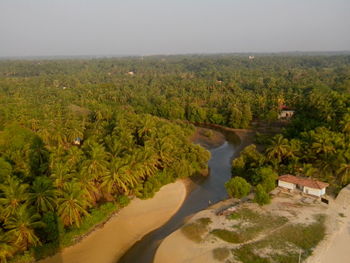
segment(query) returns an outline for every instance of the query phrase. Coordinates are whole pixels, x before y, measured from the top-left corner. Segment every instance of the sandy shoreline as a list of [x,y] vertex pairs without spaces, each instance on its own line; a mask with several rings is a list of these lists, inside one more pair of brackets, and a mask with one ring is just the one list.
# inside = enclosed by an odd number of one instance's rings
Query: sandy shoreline
[[177,182],[163,186],[159,192],[151,199],[144,200],[136,199],[132,200],[130,204],[121,210],[100,228],[94,231],[80,242],[70,247],[66,248],[61,252],[52,257],[39,261],[41,263],[93,263],[97,262],[102,263],[108,263],[115,262],[137,241],[141,239],[144,235],[161,226],[173,216],[181,206],[186,197],[186,186],[182,179]]

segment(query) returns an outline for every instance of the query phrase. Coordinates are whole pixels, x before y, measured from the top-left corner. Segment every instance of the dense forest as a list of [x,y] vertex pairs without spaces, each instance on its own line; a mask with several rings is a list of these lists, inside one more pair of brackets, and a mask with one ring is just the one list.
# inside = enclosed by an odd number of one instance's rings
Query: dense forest
[[250,128],[252,121],[270,123],[277,120],[282,105],[295,110],[295,114],[283,133],[267,143],[265,151],[259,152],[252,144],[233,163],[233,173],[243,177],[263,194],[271,187],[271,181],[278,174],[287,172],[322,178],[338,189],[350,180],[350,56],[257,56],[253,61],[242,55],[220,55],[210,56],[191,56],[161,56],[95,59],[29,60],[0,61],[0,263],[24,252],[24,257],[43,256],[67,244],[62,238],[84,227],[87,220],[98,216],[106,210],[124,206],[133,195],[142,198],[149,198],[163,185],[180,178],[202,173],[207,167],[209,152],[189,141],[195,127],[189,123],[208,123],[237,128]]

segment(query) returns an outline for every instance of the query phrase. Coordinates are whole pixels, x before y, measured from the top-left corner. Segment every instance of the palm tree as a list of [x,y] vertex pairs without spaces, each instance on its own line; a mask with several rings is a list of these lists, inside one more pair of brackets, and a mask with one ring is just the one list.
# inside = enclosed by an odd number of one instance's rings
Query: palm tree
[[67,163],[70,168],[73,168],[82,161],[84,157],[83,152],[79,147],[70,147],[67,152],[67,154],[65,157],[65,159]]
[[2,211],[0,211],[0,217],[2,217],[5,219],[13,215],[20,206],[27,201],[28,197],[28,185],[26,184],[21,183],[19,180],[14,178],[15,177],[11,177],[7,180],[7,184],[0,185],[0,189],[2,192],[2,194],[0,194],[0,203],[3,207]]
[[341,182],[344,186],[345,185],[350,182],[350,163],[342,163],[337,171],[337,173],[340,177]]
[[96,204],[96,202],[100,199],[101,195],[100,189],[99,182],[96,182],[91,175],[86,173],[82,170],[77,175],[77,179],[81,186],[82,190],[85,194],[86,197],[90,204]]
[[49,178],[45,177],[37,177],[34,182],[31,188],[30,187],[28,202],[36,207],[38,212],[42,213],[55,210],[57,197],[56,196],[56,192],[52,184],[52,182]]
[[15,245],[24,250],[26,250],[31,245],[39,245],[41,240],[36,236],[35,231],[36,228],[40,228],[45,226],[45,224],[41,222],[39,214],[33,213],[33,211],[28,209],[25,205],[21,205],[17,210],[15,214],[10,217],[6,220],[4,225],[7,230],[9,235],[13,237],[13,241]]
[[13,256],[17,249],[16,248],[16,247],[12,245],[11,240],[9,237],[8,233],[4,233],[0,228],[0,262],[3,263],[7,263],[7,259]]
[[343,127],[342,131],[345,133],[346,133],[350,134],[350,114],[345,114],[344,119],[343,117],[343,121],[341,121],[341,124]]
[[65,226],[69,226],[74,224],[79,227],[82,221],[82,215],[88,215],[87,208],[89,204],[84,195],[84,193],[81,189],[81,184],[74,182],[68,182],[70,183],[65,183],[63,188],[60,192],[61,197],[58,198],[58,214],[62,220]]
[[124,157],[123,159],[119,158],[115,158],[111,161],[110,166],[110,170],[106,175],[102,177],[102,187],[107,190],[107,193],[112,194],[113,194],[119,191],[121,192],[128,193],[128,192],[132,186],[136,185],[137,181],[135,177],[136,171],[135,173],[129,173],[129,165],[126,163],[128,162]]
[[105,150],[105,148],[101,145],[95,142],[91,142],[93,143],[89,143],[88,150],[88,158],[84,161],[82,165],[83,167],[83,171],[93,176],[94,179],[97,179],[105,174],[107,171],[109,154]]
[[54,182],[54,186],[58,189],[62,189],[65,183],[69,182],[70,180],[73,176],[70,170],[70,169],[65,163],[61,162],[57,162],[53,168],[52,171],[51,177],[53,178]]
[[276,159],[278,162],[279,164],[285,157],[289,157],[291,154],[291,149],[287,139],[285,138],[280,134],[279,134],[275,136],[272,141],[272,145],[266,149],[266,152],[269,159],[272,160]]

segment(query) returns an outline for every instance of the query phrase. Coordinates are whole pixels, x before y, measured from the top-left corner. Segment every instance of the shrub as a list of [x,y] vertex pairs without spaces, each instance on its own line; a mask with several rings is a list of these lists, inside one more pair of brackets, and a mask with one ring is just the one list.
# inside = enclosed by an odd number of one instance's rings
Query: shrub
[[256,188],[255,198],[255,202],[259,204],[260,205],[262,205],[270,203],[270,197],[268,193],[265,190],[262,185],[258,184]]
[[201,218],[192,223],[186,225],[181,228],[182,233],[188,238],[193,241],[198,243],[202,241],[202,236],[206,233],[208,229],[208,225],[212,222],[210,218]]
[[251,187],[251,186],[244,178],[240,177],[234,177],[225,183],[225,187],[227,192],[230,197],[241,198],[249,194]]
[[225,260],[228,257],[230,252],[228,248],[224,247],[220,247],[222,248],[215,248],[213,251],[213,255],[214,259],[221,261]]
[[121,208],[124,207],[125,207],[130,203],[130,199],[126,196],[124,195],[120,195],[122,196],[118,196],[116,199],[116,201]]

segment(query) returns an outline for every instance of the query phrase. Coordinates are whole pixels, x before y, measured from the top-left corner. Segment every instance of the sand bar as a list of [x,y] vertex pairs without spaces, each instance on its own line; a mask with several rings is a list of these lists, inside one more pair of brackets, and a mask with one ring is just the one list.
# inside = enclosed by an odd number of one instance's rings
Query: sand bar
[[186,196],[186,188],[183,181],[179,180],[177,182],[163,186],[159,192],[151,199],[145,200],[135,199],[125,208],[124,208],[114,216],[101,228],[94,231],[80,242],[70,247],[66,248],[61,252],[52,257],[39,261],[41,263],[97,263],[113,263],[123,255],[134,243],[142,238],[146,234],[158,228],[171,218],[181,206]]

